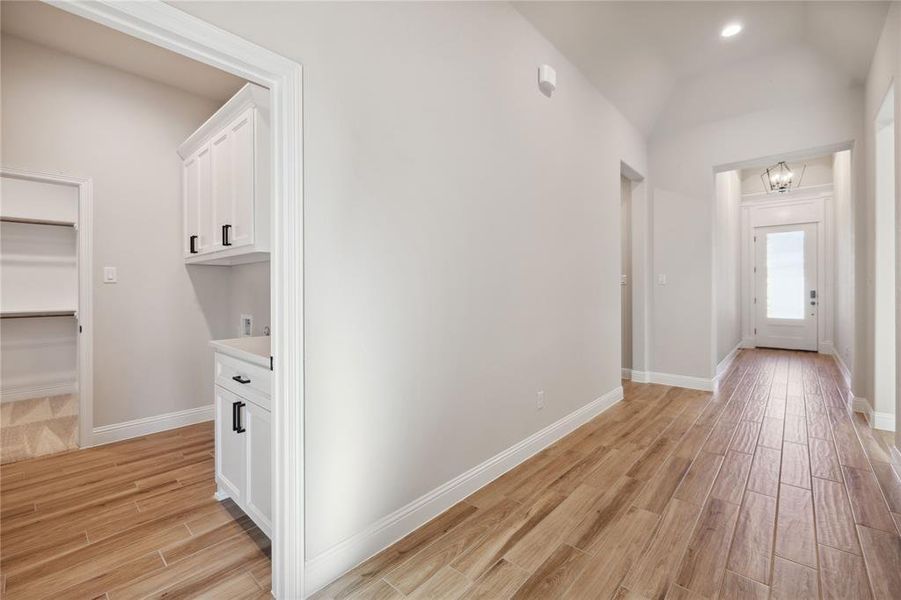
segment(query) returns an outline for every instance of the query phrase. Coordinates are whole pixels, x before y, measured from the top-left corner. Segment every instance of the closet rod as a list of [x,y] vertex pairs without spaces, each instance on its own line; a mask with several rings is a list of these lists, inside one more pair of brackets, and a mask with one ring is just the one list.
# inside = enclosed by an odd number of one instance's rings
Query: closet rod
[[29,224],[44,225],[68,227],[74,227],[75,223],[71,222],[42,219],[35,219],[12,217],[0,217],[0,222],[20,223]]
[[18,312],[0,313],[0,318],[4,319],[11,318],[9,319],[18,318],[35,318],[58,317],[73,317],[76,315],[75,311],[47,311],[45,312]]

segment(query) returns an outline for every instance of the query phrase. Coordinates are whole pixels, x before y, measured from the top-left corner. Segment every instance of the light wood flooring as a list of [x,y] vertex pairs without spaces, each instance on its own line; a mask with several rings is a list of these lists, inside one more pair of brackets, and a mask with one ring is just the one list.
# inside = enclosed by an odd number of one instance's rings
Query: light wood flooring
[[214,501],[213,423],[205,423],[116,444],[13,463],[0,467],[0,585],[3,599],[66,599],[211,598],[219,599],[270,598],[271,577],[268,539],[229,501],[221,503]]
[[884,441],[847,410],[848,389],[831,358],[808,353],[758,350],[742,352],[713,394],[655,385],[625,384],[625,400],[321,590],[317,599],[504,599],[508,598],[573,599],[832,599],[901,599],[901,465]]

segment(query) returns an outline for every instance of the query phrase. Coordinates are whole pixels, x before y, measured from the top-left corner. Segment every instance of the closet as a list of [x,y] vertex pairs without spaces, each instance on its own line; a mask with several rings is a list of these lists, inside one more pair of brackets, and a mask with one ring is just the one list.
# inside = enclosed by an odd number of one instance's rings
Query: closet
[[84,182],[3,169],[0,176],[0,317],[0,406],[4,431],[3,462],[77,448],[79,430],[79,371],[80,288],[79,203]]

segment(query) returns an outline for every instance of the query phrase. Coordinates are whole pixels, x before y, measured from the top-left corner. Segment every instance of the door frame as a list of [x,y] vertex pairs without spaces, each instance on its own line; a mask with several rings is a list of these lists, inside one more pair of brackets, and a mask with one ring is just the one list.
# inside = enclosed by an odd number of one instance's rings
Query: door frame
[[833,188],[832,183],[786,194],[776,199],[756,194],[744,195],[741,202],[742,234],[742,254],[741,258],[742,282],[742,347],[756,347],[755,327],[757,318],[754,303],[756,280],[754,269],[755,256],[754,241],[754,230],[758,227],[813,223],[817,225],[817,274],[818,296],[817,329],[817,352],[833,353],[832,335],[833,289],[832,267],[834,263],[833,250],[833,233],[830,215],[832,210]]
[[[820,263],[819,259],[820,249],[819,239],[823,234],[819,222],[807,222],[782,225],[762,225],[755,227],[753,231],[754,247],[754,287],[753,291],[754,301],[753,305],[755,344],[760,345],[761,338],[772,340],[775,336],[765,336],[759,330],[765,326],[766,317],[764,316],[767,290],[765,282],[761,290],[762,275],[768,272],[766,265],[760,265],[758,261],[762,254],[767,257],[765,241],[757,237],[761,235],[765,236],[767,232],[762,230],[773,230],[780,232],[800,230],[804,232],[812,230],[814,249],[816,253],[812,267],[815,284],[812,288],[807,279],[809,274],[807,270],[809,265],[805,254],[804,277],[805,281],[803,287],[805,294],[811,289],[816,290],[817,295],[815,301],[817,312],[813,323],[816,332],[812,344],[813,348],[785,348],[790,349],[818,351],[820,338],[819,299],[819,279]],[[805,295],[803,299],[804,313],[808,310],[807,302],[810,300]],[[806,329],[810,324],[805,313],[802,326]],[[762,345],[768,348],[781,348],[768,343]],[[808,343],[807,330],[803,341]],[[804,244],[806,251],[807,245],[806,238]]]
[[272,137],[272,207],[271,222],[273,238],[271,249],[272,295],[272,354],[274,358],[272,400],[273,416],[273,529],[272,548],[273,592],[277,598],[302,598],[304,593],[304,496],[303,473],[304,456],[303,255],[302,68],[300,64],[157,0],[129,3],[101,0],[95,2],[46,0],[56,7],[269,88],[271,101]]
[[93,239],[93,183],[91,178],[71,176],[34,171],[5,166],[0,166],[0,177],[6,177],[76,187],[78,200],[76,229],[77,255],[78,305],[76,315],[80,330],[77,334],[77,380],[76,384],[79,396],[79,417],[78,444],[81,449],[93,446]]
[[[620,378],[646,383],[650,381],[650,350],[651,346],[650,333],[650,280],[652,272],[649,266],[649,258],[652,254],[650,233],[652,218],[652,204],[649,200],[646,176],[621,159],[619,175],[630,181],[630,224],[631,278],[629,282],[631,295],[631,330],[632,346],[631,369],[626,369],[620,364]],[[617,273],[621,275],[620,270],[621,258],[617,265]],[[620,237],[618,249],[621,249],[623,241]],[[621,276],[616,283],[621,284]],[[622,294],[621,289],[619,296],[621,302]],[[620,307],[620,319],[623,312]]]

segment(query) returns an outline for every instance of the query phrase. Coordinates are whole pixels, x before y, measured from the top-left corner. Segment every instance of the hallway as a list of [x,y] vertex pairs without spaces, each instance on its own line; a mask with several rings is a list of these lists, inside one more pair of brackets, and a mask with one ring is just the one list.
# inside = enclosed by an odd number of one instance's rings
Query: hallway
[[745,349],[736,359],[714,394],[664,386],[625,382],[625,400],[319,591],[314,598],[627,598],[631,599],[748,598],[901,598],[901,458],[859,417],[847,411],[848,389],[830,356],[799,352]]

